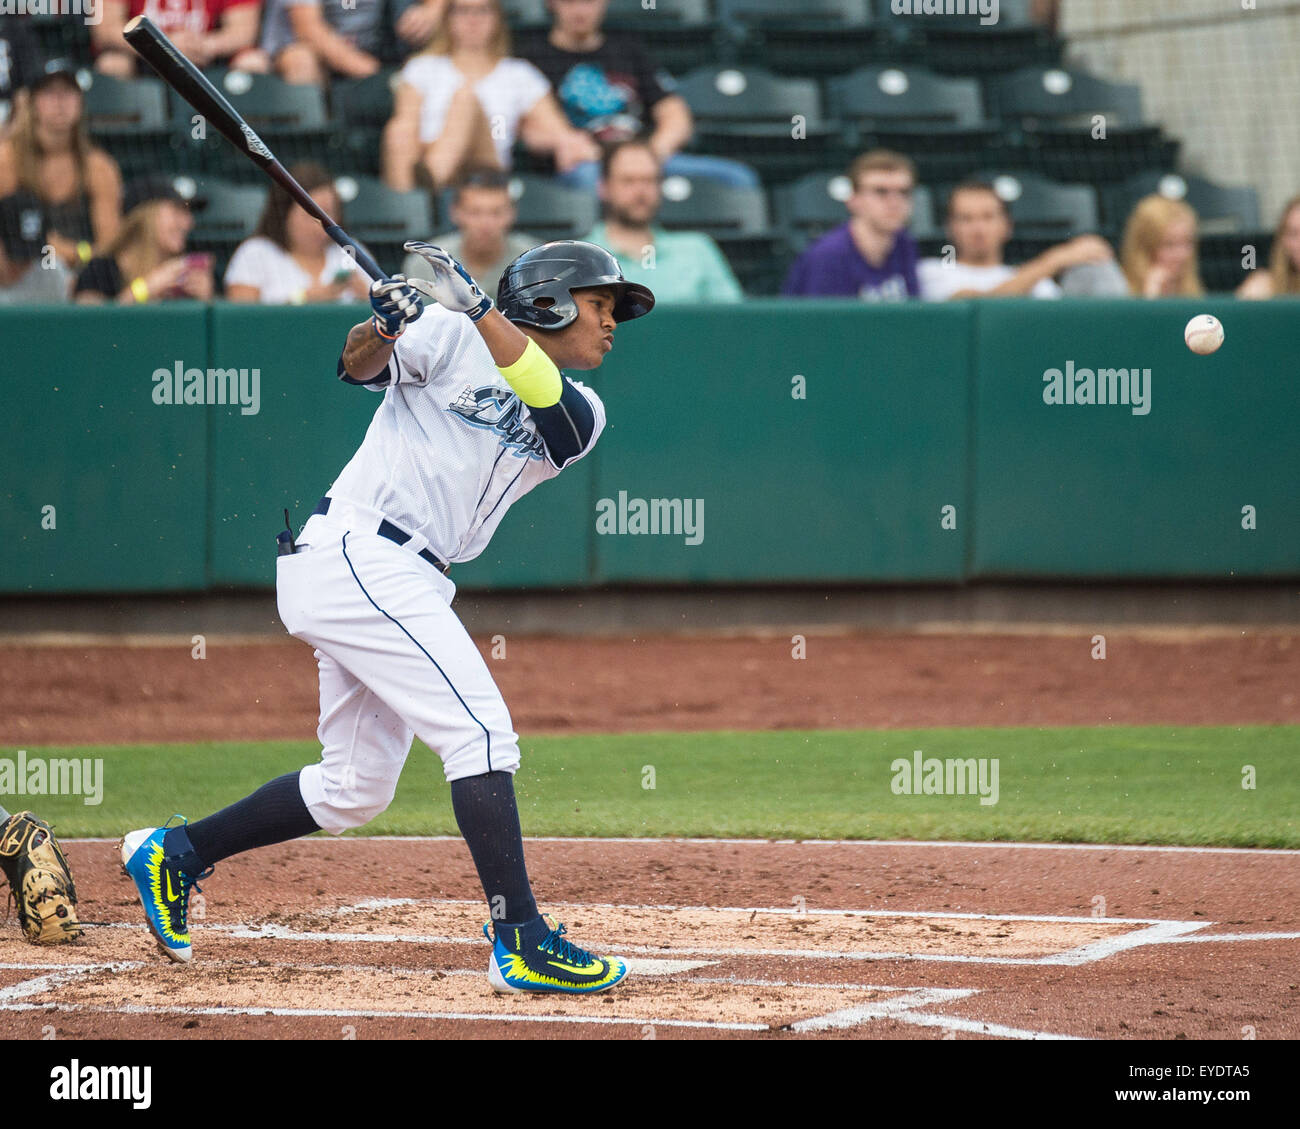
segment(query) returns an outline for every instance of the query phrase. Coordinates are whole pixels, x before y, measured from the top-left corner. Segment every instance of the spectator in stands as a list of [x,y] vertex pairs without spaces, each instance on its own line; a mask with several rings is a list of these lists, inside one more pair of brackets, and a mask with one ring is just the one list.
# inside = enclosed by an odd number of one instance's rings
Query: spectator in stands
[[[271,189],[254,235],[240,244],[232,256],[224,276],[225,295],[230,301],[269,304],[286,304],[350,302],[367,297],[369,280],[346,252],[327,235],[319,222],[305,212],[282,186],[275,184]],[[328,214],[341,224],[345,222],[340,198],[328,171],[316,164],[303,162],[288,170]]]
[[[656,68],[640,43],[632,36],[607,36],[601,29],[610,0],[547,0],[554,22],[546,38],[521,45],[521,55],[537,65],[549,80],[570,122],[603,145],[637,136],[646,136],[666,175],[704,176],[741,186],[758,186],[757,176],[749,166],[737,161],[680,152],[693,135],[693,116],[685,100],[675,92],[672,76]],[[569,170],[560,169],[561,179],[575,187],[594,188],[600,174],[599,153]]]
[[210,254],[185,254],[187,238],[193,225],[191,207],[202,207],[202,201],[188,201],[177,192],[168,178],[154,175],[141,178],[128,185],[126,193],[126,215],[117,234],[100,256],[91,260],[77,279],[74,294],[76,302],[86,304],[118,303],[137,304],[180,298],[210,300],[213,294],[212,263]]
[[93,248],[102,247],[117,233],[121,217],[121,178],[117,164],[106,152],[90,143],[83,118],[83,97],[71,64],[65,60],[50,60],[32,82],[29,97],[20,104],[11,130],[0,144],[0,199],[22,190],[36,198],[42,207],[44,236],[61,261],[71,269],[78,269],[92,258]]
[[661,205],[663,173],[658,158],[648,140],[631,139],[610,145],[604,153],[599,191],[606,219],[583,238],[607,248],[618,258],[623,274],[631,281],[651,286],[659,303],[733,303],[743,298],[743,291],[724,255],[710,236],[697,232],[668,232],[654,224]]
[[570,125],[555,100],[546,77],[530,63],[510,56],[509,29],[498,0],[450,0],[445,16],[427,50],[407,61],[396,89],[394,115],[385,128],[383,138],[384,180],[396,190],[410,190],[422,171],[437,189],[456,182],[470,169],[493,168],[510,169],[512,145],[519,136],[531,150],[552,154],[559,169],[568,169],[598,150],[587,136]]
[[389,19],[398,44],[408,50],[427,43],[440,21],[448,0],[416,0],[399,12],[386,6],[385,0],[269,0],[260,43],[278,74],[291,83],[322,85],[328,77],[363,78],[380,71]]
[[15,115],[18,103],[27,97],[27,89],[40,72],[40,51],[32,29],[30,17],[12,11],[0,14],[0,137],[4,136]]
[[0,305],[62,303],[68,302],[74,276],[48,243],[44,206],[34,193],[20,190],[0,200]]
[[257,46],[262,7],[261,0],[102,0],[102,19],[91,28],[92,45],[96,51],[95,70],[113,77],[130,78],[141,72],[136,56],[121,34],[127,22],[138,15],[146,15],[167,35],[182,53],[199,67],[220,65],[253,73],[266,73],[270,68],[269,56]]
[[1121,250],[1121,264],[1132,294],[1149,298],[1177,296],[1202,296],[1205,292],[1199,273],[1197,257],[1197,214],[1184,202],[1153,194],[1140,200],[1127,221]]
[[781,291],[788,296],[857,297],[870,301],[897,301],[921,296],[917,275],[918,247],[907,228],[911,215],[917,169],[909,158],[887,150],[874,150],[858,157],[848,169],[853,191],[846,204],[850,219],[807,247],[792,266]]
[[1266,299],[1284,296],[1300,296],[1300,195],[1285,204],[1274,236],[1269,268],[1253,271],[1235,292],[1242,299]]
[[[487,295],[495,297],[500,278],[511,261],[541,241],[512,229],[518,214],[509,193],[507,175],[499,170],[490,169],[472,172],[456,186],[450,213],[454,230],[434,236],[428,241],[446,250],[463,265]],[[427,277],[428,265],[419,255],[410,254],[404,262],[401,270],[409,277]]]
[[1086,264],[1114,263],[1114,253],[1108,242],[1095,235],[1084,235],[1052,247],[1018,268],[1004,264],[1004,252],[1012,234],[1012,221],[1007,206],[990,183],[970,181],[958,185],[949,195],[946,213],[946,230],[956,256],[952,258],[925,258],[917,266],[922,298],[935,301],[985,296],[1031,296],[1037,298],[1060,298],[1062,291],[1055,278],[1071,268]]

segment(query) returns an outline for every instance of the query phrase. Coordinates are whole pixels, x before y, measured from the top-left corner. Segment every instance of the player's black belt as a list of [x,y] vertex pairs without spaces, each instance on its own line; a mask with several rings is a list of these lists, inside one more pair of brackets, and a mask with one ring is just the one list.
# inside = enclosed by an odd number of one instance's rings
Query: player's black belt
[[[410,541],[413,535],[405,531],[398,526],[385,519],[380,524],[377,530],[377,534],[401,546]],[[419,551],[418,555],[445,575],[449,573],[450,566],[427,548]],[[313,512],[313,516],[328,514],[332,500],[328,495],[320,500]]]

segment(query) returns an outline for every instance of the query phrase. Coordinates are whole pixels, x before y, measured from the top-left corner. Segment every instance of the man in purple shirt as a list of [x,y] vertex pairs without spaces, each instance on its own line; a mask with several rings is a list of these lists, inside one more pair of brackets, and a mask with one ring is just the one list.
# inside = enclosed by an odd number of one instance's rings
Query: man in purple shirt
[[869,301],[897,301],[921,296],[917,275],[918,246],[906,228],[911,216],[916,170],[910,158],[885,150],[874,150],[857,158],[848,170],[854,191],[846,203],[850,219],[807,247],[790,270],[781,292],[788,296],[857,297]]

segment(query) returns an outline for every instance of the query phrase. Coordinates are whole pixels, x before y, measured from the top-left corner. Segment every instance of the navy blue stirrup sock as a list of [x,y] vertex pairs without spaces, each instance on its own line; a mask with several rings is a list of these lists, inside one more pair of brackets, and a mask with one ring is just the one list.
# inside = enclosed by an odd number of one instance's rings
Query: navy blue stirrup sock
[[298,781],[299,773],[294,771],[269,782],[247,797],[197,822],[168,831],[162,844],[168,857],[185,854],[188,847],[205,868],[233,855],[258,847],[295,839],[320,830],[302,799]]
[[511,773],[496,771],[453,781],[450,786],[454,813],[459,828],[471,852],[488,904],[493,923],[499,928],[507,924],[518,925],[530,940],[542,924],[539,941],[547,930],[539,915],[527,875],[520,824]]

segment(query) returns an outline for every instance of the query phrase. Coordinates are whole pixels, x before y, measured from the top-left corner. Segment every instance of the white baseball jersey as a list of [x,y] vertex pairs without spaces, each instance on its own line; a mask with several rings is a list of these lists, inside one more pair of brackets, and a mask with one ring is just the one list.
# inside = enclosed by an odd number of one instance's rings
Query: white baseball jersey
[[[470,561],[482,552],[509,507],[540,483],[560,473],[536,429],[528,409],[506,383],[476,328],[465,315],[430,303],[398,340],[380,389],[385,395],[360,447],[334,483],[329,494],[379,511],[407,532],[423,536],[434,553],[448,563]],[[577,460],[593,448],[605,425],[604,404],[592,390],[574,381],[593,409],[596,427]]]

